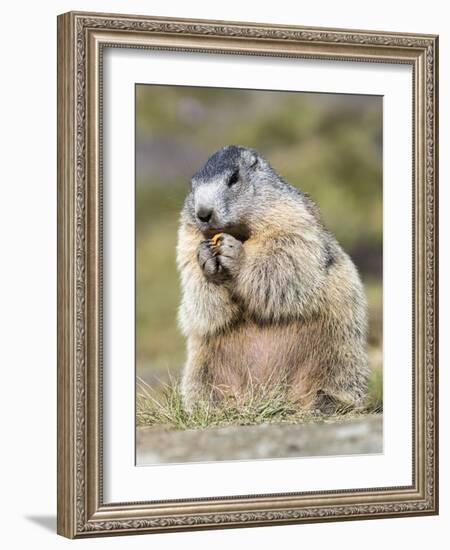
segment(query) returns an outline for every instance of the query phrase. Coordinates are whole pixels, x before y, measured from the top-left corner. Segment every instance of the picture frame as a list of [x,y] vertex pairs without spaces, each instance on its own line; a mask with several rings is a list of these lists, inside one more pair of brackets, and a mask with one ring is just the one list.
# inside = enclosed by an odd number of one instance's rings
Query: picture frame
[[[58,496],[57,533],[70,538],[159,532],[426,515],[438,514],[438,213],[438,36],[430,35],[300,27],[246,23],[74,12],[58,16]],[[409,66],[412,72],[412,107],[411,194],[407,198],[412,208],[411,238],[412,276],[412,339],[410,360],[412,364],[411,483],[406,485],[298,491],[223,495],[189,498],[154,499],[150,488],[147,499],[105,502],[104,449],[104,301],[104,274],[103,174],[103,55],[107,48],[147,51],[192,52],[202,55],[232,55],[275,60],[298,59]]]

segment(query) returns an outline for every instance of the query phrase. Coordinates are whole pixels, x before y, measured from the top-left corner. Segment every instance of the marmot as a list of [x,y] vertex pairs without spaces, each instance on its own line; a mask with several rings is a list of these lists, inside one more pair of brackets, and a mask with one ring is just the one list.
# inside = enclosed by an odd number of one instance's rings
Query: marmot
[[194,176],[182,211],[177,246],[177,265],[181,276],[182,299],[179,311],[179,326],[187,339],[187,356],[181,386],[185,406],[189,411],[197,404],[216,405],[224,398],[243,399],[250,393],[268,391],[272,388],[282,388],[286,399],[297,404],[299,408],[329,412],[337,406],[357,407],[362,404],[367,389],[368,369],[366,350],[367,319],[365,293],[355,265],[320,220],[318,209],[310,197],[285,181],[256,150],[231,144],[214,153]]

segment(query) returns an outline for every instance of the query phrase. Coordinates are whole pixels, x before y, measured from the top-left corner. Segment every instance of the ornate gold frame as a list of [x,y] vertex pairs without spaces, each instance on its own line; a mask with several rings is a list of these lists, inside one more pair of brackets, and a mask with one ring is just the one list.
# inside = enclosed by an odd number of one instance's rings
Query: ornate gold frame
[[[437,100],[437,36],[281,26],[247,23],[177,19],[86,13],[68,13],[58,17],[58,533],[71,537],[265,525],[434,514],[438,512],[437,379],[438,340],[437,213]],[[156,502],[104,504],[102,498],[102,290],[101,115],[102,49],[106,46],[260,55],[410,64],[413,68],[413,119],[414,123],[413,180],[414,337],[413,348],[414,377],[413,460],[413,482],[411,486],[295,494],[265,495]]]

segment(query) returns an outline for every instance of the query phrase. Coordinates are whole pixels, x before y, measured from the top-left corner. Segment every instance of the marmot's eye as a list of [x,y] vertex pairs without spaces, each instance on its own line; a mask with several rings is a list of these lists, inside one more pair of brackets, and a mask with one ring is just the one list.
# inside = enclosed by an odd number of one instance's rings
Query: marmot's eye
[[230,177],[228,181],[228,186],[230,187],[236,183],[239,179],[239,171],[237,170],[235,170]]

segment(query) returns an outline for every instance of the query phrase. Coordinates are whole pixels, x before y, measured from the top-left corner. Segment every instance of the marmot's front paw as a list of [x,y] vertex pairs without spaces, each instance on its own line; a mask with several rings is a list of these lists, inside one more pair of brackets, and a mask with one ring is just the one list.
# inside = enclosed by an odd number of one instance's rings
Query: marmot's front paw
[[219,261],[217,254],[217,248],[213,241],[209,239],[201,242],[198,247],[197,252],[197,256],[198,262],[206,278],[212,282],[221,283],[230,277],[230,276]]
[[229,234],[223,233],[218,236],[216,236],[211,239],[200,242],[197,252],[197,256],[199,264],[206,278],[214,282],[220,283],[225,281],[236,275],[238,271],[243,252],[243,246],[241,242]]
[[215,246],[212,246],[219,264],[229,275],[234,276],[238,273],[244,250],[242,242],[235,238],[231,234],[223,233],[217,238]]

